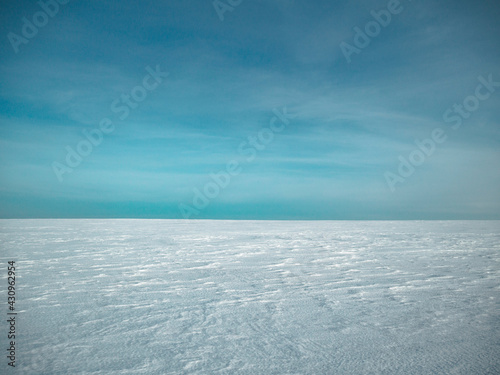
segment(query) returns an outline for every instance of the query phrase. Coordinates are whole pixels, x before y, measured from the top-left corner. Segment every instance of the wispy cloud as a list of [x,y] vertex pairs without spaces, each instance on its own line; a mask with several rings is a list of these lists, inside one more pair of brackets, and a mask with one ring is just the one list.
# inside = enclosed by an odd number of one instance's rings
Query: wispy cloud
[[[399,155],[410,153],[417,139],[423,139],[436,127],[447,128],[442,113],[474,91],[478,76],[491,74],[500,81],[498,38],[499,7],[492,2],[405,2],[406,9],[351,64],[347,64],[338,43],[353,37],[353,27],[369,22],[371,10],[386,7],[388,1],[334,2],[264,1],[244,2],[221,23],[210,2],[147,2],[70,2],[19,55],[13,52],[6,37],[2,42],[0,70],[0,201],[5,203],[1,215],[78,216],[85,202],[101,204],[107,214],[132,216],[141,202],[147,202],[149,209],[156,204],[155,216],[178,217],[177,204],[187,200],[193,187],[203,184],[208,174],[221,169],[229,160],[241,158],[237,146],[269,123],[273,108],[286,107],[298,116],[216,200],[203,212],[206,217],[245,217],[245,212],[259,218],[251,204],[261,209],[260,217],[332,218],[491,217],[498,211],[500,197],[494,192],[500,178],[498,162],[500,95],[492,95],[410,180],[393,195],[386,188],[383,173],[397,165]],[[65,159],[65,145],[75,145],[83,138],[82,131],[96,128],[103,117],[113,117],[115,131],[60,184],[51,168],[52,161]],[[111,110],[111,102],[142,81],[145,66],[159,64],[169,72],[168,83],[156,90],[122,122]],[[32,3],[23,1],[5,6],[0,18],[3,35],[20,28],[22,16],[36,11]]]

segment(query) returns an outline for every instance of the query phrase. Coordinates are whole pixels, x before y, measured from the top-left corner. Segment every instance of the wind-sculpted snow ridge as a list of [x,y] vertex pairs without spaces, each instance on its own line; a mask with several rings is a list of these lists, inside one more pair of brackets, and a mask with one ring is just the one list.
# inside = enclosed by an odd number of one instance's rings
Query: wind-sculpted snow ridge
[[[17,374],[298,374],[500,374],[500,306],[499,302],[500,260],[500,221],[416,221],[388,222],[288,221],[75,220],[1,220],[0,224],[1,262],[15,260],[17,267]],[[6,296],[6,272],[2,273],[0,291]],[[2,349],[8,348],[6,337],[2,333]],[[8,368],[4,357],[2,369]]]

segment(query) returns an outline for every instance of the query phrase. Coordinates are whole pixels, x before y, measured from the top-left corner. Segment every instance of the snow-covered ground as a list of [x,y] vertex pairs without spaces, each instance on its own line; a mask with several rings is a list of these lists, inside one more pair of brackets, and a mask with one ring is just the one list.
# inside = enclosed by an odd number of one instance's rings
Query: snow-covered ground
[[[17,267],[17,369],[11,372],[4,354],[0,373],[35,374],[321,374],[500,374],[500,221],[403,221],[399,222],[339,221],[194,221],[168,220],[0,220],[1,292],[2,306],[6,306],[6,261],[15,260]],[[5,322],[0,327],[2,351],[8,348]]]

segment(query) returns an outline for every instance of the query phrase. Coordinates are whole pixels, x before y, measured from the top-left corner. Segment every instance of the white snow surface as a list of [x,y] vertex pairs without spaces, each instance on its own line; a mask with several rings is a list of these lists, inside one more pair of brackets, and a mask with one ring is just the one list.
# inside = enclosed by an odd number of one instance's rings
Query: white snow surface
[[0,327],[2,352],[8,348],[6,314],[7,261],[16,260],[17,272],[16,370],[8,368],[5,354],[0,365],[0,373],[35,374],[297,374],[500,374],[500,221],[223,221],[157,220],[74,220],[0,220],[1,293],[4,323]]

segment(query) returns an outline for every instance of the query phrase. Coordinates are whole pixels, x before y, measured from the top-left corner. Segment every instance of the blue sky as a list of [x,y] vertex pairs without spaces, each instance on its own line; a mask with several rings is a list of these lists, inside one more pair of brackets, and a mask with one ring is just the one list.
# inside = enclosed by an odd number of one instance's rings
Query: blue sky
[[[0,217],[110,217],[177,218],[189,217],[199,219],[500,219],[500,88],[481,87],[481,100],[470,99],[485,79],[500,83],[500,5],[495,1],[400,1],[398,13],[348,62],[339,45],[344,42],[354,47],[355,28],[363,29],[374,20],[372,13],[387,9],[389,1],[345,1],[243,0],[220,18],[211,1],[74,1],[58,5],[58,11],[26,42],[13,47],[12,34],[23,37],[23,19],[43,23],[40,4],[34,1],[2,2],[0,17],[2,39],[0,49]],[[73,150],[104,118],[112,121],[114,127],[71,172],[63,173],[61,180],[54,171],[54,162],[64,166],[69,147]],[[294,118],[279,132],[250,161],[240,146],[268,127],[276,112],[285,109]],[[168,73],[152,90],[135,89],[148,95],[122,120],[111,104],[144,83],[148,68]],[[221,172],[231,160],[237,162],[240,172],[202,205],[195,206],[193,198],[213,182],[209,174]],[[470,110],[457,130],[442,115],[456,103],[462,105],[466,99]],[[435,129],[443,129],[446,140],[424,155],[414,142],[430,138]],[[400,157],[408,161],[412,154],[419,163],[408,177],[399,173]]]

